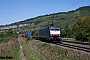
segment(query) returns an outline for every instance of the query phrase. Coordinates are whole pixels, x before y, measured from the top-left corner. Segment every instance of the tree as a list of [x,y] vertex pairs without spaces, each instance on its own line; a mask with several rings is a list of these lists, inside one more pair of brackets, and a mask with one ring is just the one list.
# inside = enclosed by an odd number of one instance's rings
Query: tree
[[3,38],[4,37],[4,33],[1,33],[0,31],[0,38]]
[[74,36],[76,39],[76,40],[85,41],[90,41],[90,16],[82,16],[84,17],[79,17],[77,21],[75,23],[73,28]]
[[13,29],[9,28],[11,29],[8,29],[7,33],[6,31],[6,37],[17,37],[18,35],[15,30],[14,32]]
[[6,31],[6,36],[12,36],[13,35],[13,31],[10,27],[10,29],[8,29],[7,33]]
[[38,36],[38,30],[35,30],[31,33],[33,33],[33,36]]
[[72,27],[71,29],[67,23],[62,31],[62,35],[63,37],[67,37],[68,40],[68,37],[72,37]]

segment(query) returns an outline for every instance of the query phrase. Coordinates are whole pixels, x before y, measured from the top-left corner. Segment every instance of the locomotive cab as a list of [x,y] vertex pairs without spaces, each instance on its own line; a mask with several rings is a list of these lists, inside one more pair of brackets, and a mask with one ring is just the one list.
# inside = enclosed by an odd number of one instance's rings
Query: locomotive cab
[[61,39],[60,34],[61,34],[60,29],[60,27],[58,26],[50,26],[49,31],[50,29],[50,39],[57,40],[57,41]]
[[38,38],[42,40],[55,41],[61,41],[61,35],[60,37],[61,32],[60,31],[60,27],[58,26],[52,26],[48,25],[50,26],[44,26],[39,29],[39,31]]

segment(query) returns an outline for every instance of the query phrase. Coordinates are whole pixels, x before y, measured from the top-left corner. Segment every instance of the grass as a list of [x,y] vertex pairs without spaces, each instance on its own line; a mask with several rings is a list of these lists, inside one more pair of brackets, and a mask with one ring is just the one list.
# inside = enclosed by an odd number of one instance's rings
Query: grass
[[63,41],[67,41],[76,42],[88,43],[90,42],[83,42],[79,40],[75,40],[74,38],[67,38],[69,39],[65,38],[62,38]]
[[36,52],[36,51],[31,48],[33,47],[31,47],[26,43],[25,39],[21,41],[22,49],[26,58],[26,60],[45,60],[41,57],[42,56],[37,53],[39,52]]
[[[6,57],[11,57],[11,60],[21,60],[20,55],[20,51],[19,53],[20,47],[19,48],[19,43],[16,39],[14,40],[9,40],[9,42],[7,44],[7,48],[0,53],[0,56],[4,57],[8,56]],[[0,59],[3,60],[9,60],[6,58],[4,59]]]
[[46,44],[48,43],[43,43],[39,41],[37,41],[31,40],[33,41],[29,41],[30,46],[31,46],[35,49],[36,49],[40,52],[46,57],[49,59],[47,60],[89,60],[90,59],[89,55],[85,54],[82,53],[78,51],[78,52],[71,50],[70,50],[63,48],[58,47],[54,45]]
[[0,43],[7,42],[11,39],[15,37],[11,37],[3,36],[4,37],[0,37]]

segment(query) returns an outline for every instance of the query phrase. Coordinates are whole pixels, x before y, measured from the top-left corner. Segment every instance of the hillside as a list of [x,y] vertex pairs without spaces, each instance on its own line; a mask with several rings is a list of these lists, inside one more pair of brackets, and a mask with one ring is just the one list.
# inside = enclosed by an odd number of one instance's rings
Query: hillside
[[[27,19],[23,21],[13,23],[7,26],[13,26],[22,24],[23,26],[19,28],[20,32],[31,31],[37,30],[42,26],[50,24],[52,20],[54,23],[54,25],[59,25],[62,29],[63,27],[63,30],[67,23],[69,26],[70,27],[72,27],[74,23],[78,18],[80,16],[90,16],[90,6],[85,6],[78,8],[78,9],[66,12],[61,12],[50,14],[39,16],[38,16],[34,18]],[[24,25],[27,24],[26,26]],[[5,27],[4,25],[3,27]],[[1,25],[1,27],[2,27],[2,26]],[[16,29],[17,31],[17,28]]]

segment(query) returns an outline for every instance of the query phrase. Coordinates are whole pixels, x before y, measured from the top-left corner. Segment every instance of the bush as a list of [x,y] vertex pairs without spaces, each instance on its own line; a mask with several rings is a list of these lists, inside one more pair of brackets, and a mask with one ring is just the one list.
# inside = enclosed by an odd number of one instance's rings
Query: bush
[[85,16],[83,17],[79,17],[77,21],[75,23],[73,28],[74,36],[76,39],[76,40],[85,41],[90,41],[90,16]]

